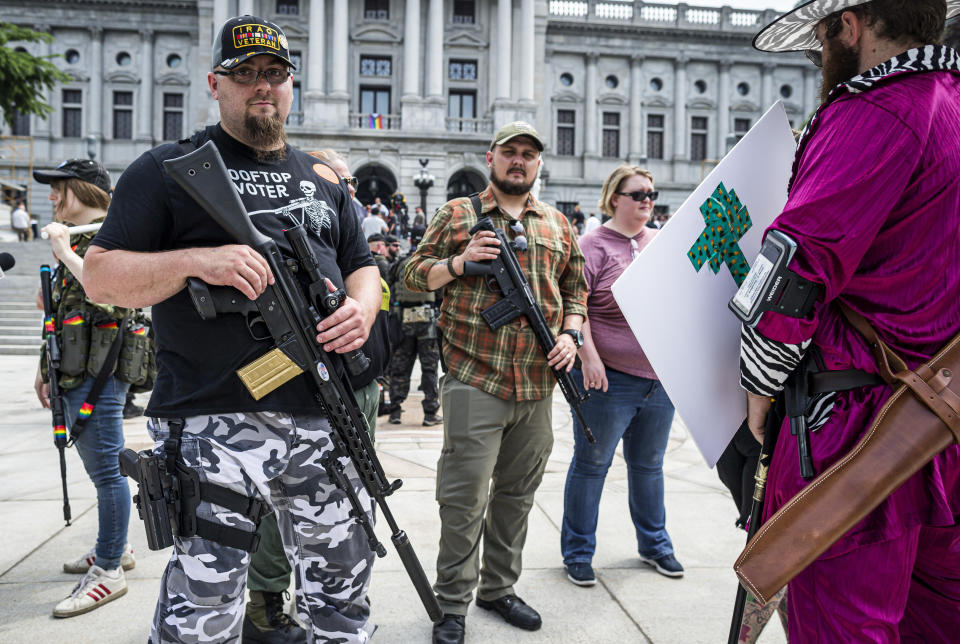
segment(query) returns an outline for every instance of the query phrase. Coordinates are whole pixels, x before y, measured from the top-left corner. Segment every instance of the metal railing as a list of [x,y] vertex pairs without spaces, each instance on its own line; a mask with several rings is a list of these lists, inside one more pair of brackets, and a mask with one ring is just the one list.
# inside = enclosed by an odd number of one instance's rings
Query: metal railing
[[360,113],[355,113],[351,112],[349,116],[350,129],[379,130],[397,130],[401,128],[401,116],[392,114]]
[[549,0],[549,16],[555,18],[568,18],[605,21],[627,21],[637,25],[664,27],[703,28],[743,31],[754,30],[763,24],[765,11],[759,11],[735,9],[728,6],[722,8],[693,6],[682,3],[668,3],[648,2],[640,0]]
[[446,130],[453,132],[463,132],[489,134],[493,132],[493,124],[492,119],[447,117],[446,120]]

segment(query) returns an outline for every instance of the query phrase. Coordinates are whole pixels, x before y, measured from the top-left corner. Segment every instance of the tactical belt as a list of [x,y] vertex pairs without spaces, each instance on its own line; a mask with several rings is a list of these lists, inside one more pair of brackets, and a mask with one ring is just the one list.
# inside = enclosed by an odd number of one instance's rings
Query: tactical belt
[[181,456],[181,447],[184,419],[173,419],[167,422],[171,435],[163,442],[167,461],[167,471],[174,474],[179,490],[179,517],[177,517],[178,533],[181,537],[197,536],[230,547],[252,552],[256,551],[260,538],[256,531],[250,532],[198,517],[195,511],[202,500],[242,515],[258,526],[262,517],[271,512],[268,505],[260,499],[247,496],[219,485],[200,481],[196,470],[187,466]]

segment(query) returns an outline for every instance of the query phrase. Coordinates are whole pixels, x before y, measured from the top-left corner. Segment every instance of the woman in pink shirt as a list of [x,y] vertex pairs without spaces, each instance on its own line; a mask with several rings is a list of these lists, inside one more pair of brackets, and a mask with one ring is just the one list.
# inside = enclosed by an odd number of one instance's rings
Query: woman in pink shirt
[[586,262],[585,272],[589,290],[587,320],[583,326],[583,345],[579,352],[583,369],[571,371],[575,380],[591,394],[580,410],[597,438],[595,445],[586,442],[576,417],[574,421],[575,452],[566,479],[561,547],[569,579],[577,585],[590,586],[597,582],[591,564],[595,548],[599,504],[605,477],[621,438],[628,469],[629,509],[636,533],[641,560],[668,577],[681,577],[684,569],[675,558],[672,543],[665,528],[664,490],[662,462],[675,410],[611,294],[611,285],[659,231],[646,226],[657,197],[651,173],[637,166],[622,165],[604,181],[599,209],[612,218],[579,240]]

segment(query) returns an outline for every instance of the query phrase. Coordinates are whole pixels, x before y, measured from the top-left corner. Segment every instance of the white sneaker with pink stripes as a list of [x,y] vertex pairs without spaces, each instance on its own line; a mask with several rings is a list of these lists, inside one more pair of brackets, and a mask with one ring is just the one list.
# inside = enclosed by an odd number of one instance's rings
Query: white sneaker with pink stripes
[[93,610],[105,604],[126,594],[128,588],[125,579],[123,568],[118,568],[111,570],[105,570],[93,564],[86,574],[77,584],[69,596],[57,604],[53,611],[53,616],[62,618],[76,616]]
[[[85,574],[96,561],[96,553],[94,548],[77,559],[63,564],[63,571],[67,573],[76,574]],[[133,548],[130,543],[125,543],[123,553],[121,559],[121,565],[125,571],[132,570],[136,564]]]

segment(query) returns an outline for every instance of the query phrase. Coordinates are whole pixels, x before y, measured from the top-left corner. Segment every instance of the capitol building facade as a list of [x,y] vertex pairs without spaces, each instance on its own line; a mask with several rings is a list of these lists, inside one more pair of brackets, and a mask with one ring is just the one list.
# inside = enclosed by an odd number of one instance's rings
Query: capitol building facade
[[[731,146],[777,100],[783,101],[792,124],[799,127],[818,103],[819,73],[801,54],[764,55],[751,49],[752,36],[778,13],[630,0],[321,0],[0,0],[4,20],[53,35],[52,43],[7,43],[36,55],[50,55],[71,80],[45,93],[53,111],[47,119],[23,115],[0,129],[0,176],[6,184],[30,183],[27,158],[39,169],[68,158],[95,155],[116,176],[143,151],[159,143],[180,139],[218,118],[206,81],[215,29],[230,16],[250,13],[278,23],[285,30],[295,64],[293,110],[288,120],[289,142],[306,150],[330,147],[342,153],[360,182],[361,201],[402,191],[411,205],[421,202],[414,181],[424,165],[435,182],[426,195],[429,214],[446,200],[483,188],[488,178],[484,156],[495,128],[516,118],[532,122],[546,141],[540,197],[568,212],[578,203],[585,213],[595,212],[602,182],[614,167],[628,161],[651,169],[661,194],[658,210],[672,213]],[[29,184],[32,211],[49,215],[45,185]]]

